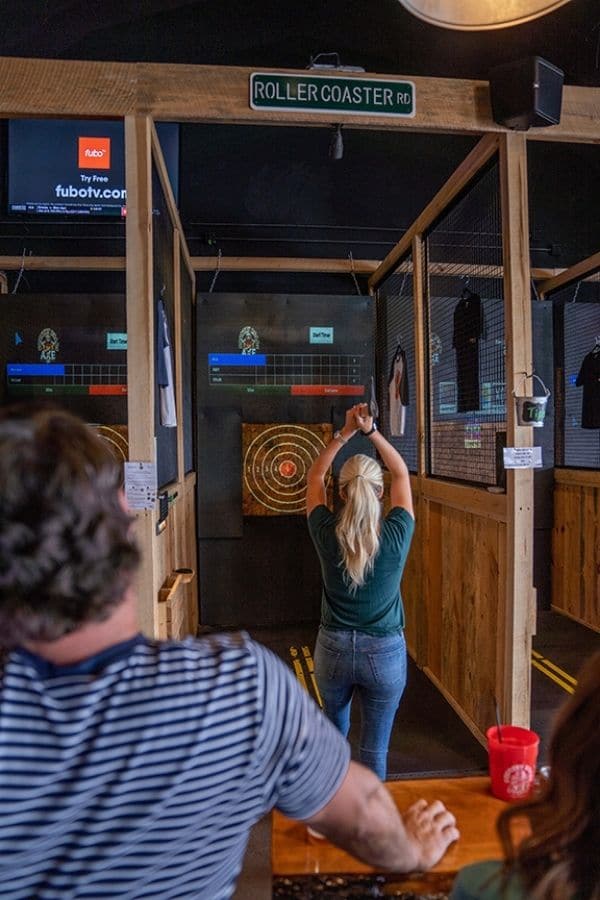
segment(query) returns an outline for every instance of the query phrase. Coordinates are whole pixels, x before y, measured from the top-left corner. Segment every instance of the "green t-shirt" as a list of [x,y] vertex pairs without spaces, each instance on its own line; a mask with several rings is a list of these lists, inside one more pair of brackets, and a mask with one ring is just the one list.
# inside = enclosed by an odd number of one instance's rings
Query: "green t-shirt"
[[372,570],[367,577],[365,583],[352,594],[344,577],[344,571],[335,530],[336,519],[326,506],[320,505],[314,508],[308,518],[309,531],[320,560],[323,584],[321,618],[321,625],[335,629],[361,631],[368,634],[381,635],[396,633],[404,627],[404,612],[400,590],[400,584],[414,529],[414,519],[406,509],[394,506],[382,522],[379,548]]
[[507,880],[502,878],[503,864],[499,861],[486,861],[467,866],[460,871],[456,879],[449,900],[526,900],[527,894],[520,880],[516,874],[511,874]]

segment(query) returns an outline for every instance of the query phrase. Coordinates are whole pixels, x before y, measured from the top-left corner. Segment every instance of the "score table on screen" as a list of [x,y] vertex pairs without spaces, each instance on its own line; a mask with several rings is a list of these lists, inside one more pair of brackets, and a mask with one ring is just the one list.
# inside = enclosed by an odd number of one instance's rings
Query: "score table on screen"
[[248,392],[285,393],[294,396],[362,396],[365,392],[362,356],[353,354],[314,354],[292,353],[270,354],[208,353],[208,374],[210,386]]
[[11,363],[6,365],[7,393],[15,395],[50,395],[82,394],[101,396],[118,396],[127,394],[127,383],[126,364],[37,364]]

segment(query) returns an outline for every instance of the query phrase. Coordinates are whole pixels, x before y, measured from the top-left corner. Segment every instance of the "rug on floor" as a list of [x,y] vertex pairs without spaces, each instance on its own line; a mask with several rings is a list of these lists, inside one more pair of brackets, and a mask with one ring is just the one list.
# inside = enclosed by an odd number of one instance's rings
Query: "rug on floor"
[[378,875],[351,876],[347,875],[313,875],[309,876],[300,876],[278,877],[273,879],[273,900],[346,900],[372,900],[393,897],[397,900],[448,900],[448,894],[444,892],[416,893],[394,886],[394,876]]

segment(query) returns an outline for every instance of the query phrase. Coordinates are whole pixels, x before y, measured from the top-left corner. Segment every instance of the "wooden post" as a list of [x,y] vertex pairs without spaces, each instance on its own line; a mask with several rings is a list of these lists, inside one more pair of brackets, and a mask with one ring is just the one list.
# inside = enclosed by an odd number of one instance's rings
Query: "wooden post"
[[[500,137],[500,175],[504,270],[504,295],[506,360],[507,446],[528,447],[533,445],[532,427],[518,424],[513,394],[525,372],[532,373],[532,345],[526,139],[524,133],[507,133]],[[504,721],[528,727],[530,719],[531,675],[531,638],[534,631],[535,611],[535,594],[533,588],[533,469],[507,470],[507,575],[504,612],[498,632],[501,643],[497,676],[498,692],[501,697],[501,714]]]
[[[130,461],[156,461],[154,418],[154,330],[152,239],[152,175],[151,152],[151,120],[145,116],[127,116],[125,122],[127,212],[126,223],[126,281],[128,349],[128,412]],[[144,633],[154,637],[158,628],[156,599],[159,585],[155,549],[155,509],[138,513],[136,531],[142,554],[142,561],[137,583],[140,624]]]

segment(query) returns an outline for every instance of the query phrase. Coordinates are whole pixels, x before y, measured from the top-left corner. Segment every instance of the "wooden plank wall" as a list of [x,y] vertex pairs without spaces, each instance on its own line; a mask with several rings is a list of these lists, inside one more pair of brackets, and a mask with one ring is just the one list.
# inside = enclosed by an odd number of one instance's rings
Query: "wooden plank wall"
[[504,523],[428,501],[426,520],[428,565],[425,578],[429,605],[438,607],[428,611],[429,641],[428,670],[438,683],[444,686],[444,692],[455,700],[476,727],[483,732],[494,719],[494,696],[498,696],[499,659],[497,645],[506,571],[501,571],[501,561],[505,556],[506,527]]
[[494,697],[500,698],[503,690],[503,635],[507,553],[506,496],[490,495],[484,490],[449,484],[437,492],[438,482],[415,476],[412,481],[417,526],[402,585],[402,590],[407,620],[406,633],[408,647],[417,664],[422,667],[477,737],[483,741],[485,728],[494,721]]
[[402,595],[406,619],[405,635],[409,652],[412,657],[417,660],[422,659],[427,653],[427,611],[424,605],[423,576],[423,560],[424,534],[421,498],[418,492],[418,478],[411,477],[416,526],[412,544],[407,560],[402,581]]
[[552,547],[552,608],[600,633],[600,471],[557,470],[555,473],[553,542]]

